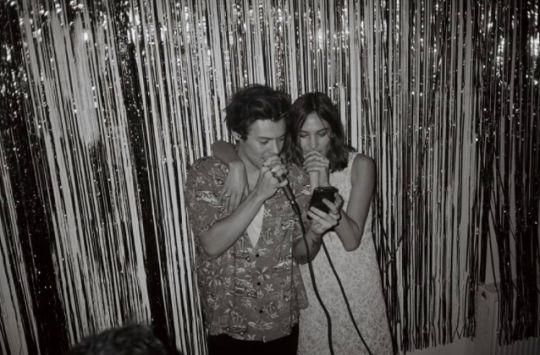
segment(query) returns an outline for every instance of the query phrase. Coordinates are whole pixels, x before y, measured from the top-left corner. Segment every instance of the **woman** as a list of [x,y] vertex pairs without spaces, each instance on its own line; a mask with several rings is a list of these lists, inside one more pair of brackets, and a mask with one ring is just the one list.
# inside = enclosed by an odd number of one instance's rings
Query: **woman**
[[[391,341],[371,230],[370,206],[375,187],[376,177],[374,160],[364,155],[355,153],[345,144],[343,128],[336,108],[324,93],[308,93],[298,98],[293,105],[288,120],[288,133],[293,143],[284,154],[294,163],[301,164],[309,174],[312,187],[332,185],[337,188],[341,196],[338,200],[341,216],[337,226],[324,236],[324,242],[336,270],[342,282],[355,319],[360,331],[372,354],[392,354]],[[325,253],[321,251],[312,262],[318,290],[332,320],[334,354],[368,354],[351,321],[342,295]],[[329,354],[326,318],[315,297],[307,264],[301,267],[309,302],[308,308],[302,311],[300,321],[299,354]],[[231,197],[231,205],[240,199],[244,188],[238,181],[242,181],[243,169],[233,163],[223,198]],[[230,149],[220,143],[213,149],[218,157],[230,154]],[[344,204],[346,209],[340,209]]]

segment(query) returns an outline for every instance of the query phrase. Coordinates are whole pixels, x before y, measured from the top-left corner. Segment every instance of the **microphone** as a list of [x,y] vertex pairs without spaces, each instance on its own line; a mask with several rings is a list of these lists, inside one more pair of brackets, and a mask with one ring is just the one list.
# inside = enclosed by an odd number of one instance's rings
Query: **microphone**
[[[297,203],[294,195],[288,182],[286,185],[282,187],[282,189],[286,197],[291,205],[295,211],[295,212],[299,213],[299,207]],[[271,172],[273,176],[273,177],[277,179],[279,183],[281,183],[286,180],[287,180],[286,175],[283,175],[279,176],[273,172]]]
[[319,173],[316,171],[309,173],[310,184],[313,191],[316,187],[320,186],[319,185]]

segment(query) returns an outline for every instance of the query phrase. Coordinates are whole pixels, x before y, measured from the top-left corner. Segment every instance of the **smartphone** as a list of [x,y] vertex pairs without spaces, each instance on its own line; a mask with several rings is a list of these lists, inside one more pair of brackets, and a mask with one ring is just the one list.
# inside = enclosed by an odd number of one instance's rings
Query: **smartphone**
[[325,204],[324,205],[323,199],[326,199],[332,202],[335,202],[335,194],[338,190],[332,186],[326,186],[324,187],[318,187],[314,189],[311,199],[309,207],[315,207],[323,212],[328,213],[330,208]]

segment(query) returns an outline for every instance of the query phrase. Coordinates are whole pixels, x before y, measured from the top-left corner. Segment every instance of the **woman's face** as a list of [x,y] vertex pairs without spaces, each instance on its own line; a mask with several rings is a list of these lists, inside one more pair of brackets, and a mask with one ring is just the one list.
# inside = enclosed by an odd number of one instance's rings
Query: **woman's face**
[[303,125],[299,133],[299,141],[303,154],[305,154],[313,150],[317,151],[325,156],[326,156],[330,148],[330,140],[331,130],[327,121],[321,119],[314,111],[307,116]]

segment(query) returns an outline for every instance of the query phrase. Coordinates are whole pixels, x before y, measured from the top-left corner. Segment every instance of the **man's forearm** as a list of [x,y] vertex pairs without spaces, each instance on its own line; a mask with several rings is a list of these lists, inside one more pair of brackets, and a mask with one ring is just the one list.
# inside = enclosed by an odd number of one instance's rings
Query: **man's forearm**
[[201,243],[204,249],[209,256],[216,257],[220,255],[233,245],[236,241],[244,232],[265,201],[253,191],[246,198],[238,207],[237,209],[228,216],[218,221],[208,230],[200,236]]

